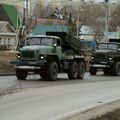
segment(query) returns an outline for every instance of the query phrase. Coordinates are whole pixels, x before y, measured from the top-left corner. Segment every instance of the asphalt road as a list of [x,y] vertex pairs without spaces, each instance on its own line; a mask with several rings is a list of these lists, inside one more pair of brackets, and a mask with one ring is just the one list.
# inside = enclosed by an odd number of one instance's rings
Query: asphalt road
[[[0,120],[59,120],[76,113],[81,112],[89,108],[95,107],[96,106],[102,104],[119,99],[120,97],[120,77],[107,76],[103,76],[101,72],[96,76],[90,76],[87,72],[84,80],[68,80],[66,75],[64,74],[60,74],[57,81],[44,81],[40,79],[39,80],[39,76],[28,76],[28,77],[26,81],[20,81],[22,85],[23,89],[19,90],[15,93],[11,95],[6,95],[1,98],[0,99]],[[7,77],[3,77],[6,81],[11,79],[16,80],[16,76],[11,76]],[[0,79],[1,81],[1,76]]]
[[23,89],[30,88],[41,88],[51,86],[59,86],[63,85],[76,84],[81,84],[91,82],[96,82],[109,81],[113,81],[120,80],[120,76],[104,76],[102,72],[98,72],[96,76],[92,76],[88,73],[90,72],[86,72],[85,76],[83,80],[75,79],[77,80],[70,80],[68,79],[67,74],[60,74],[58,75],[58,79],[56,81],[52,81],[42,80],[39,75],[29,75],[26,80],[24,80],[18,81],[16,77],[17,76],[1,76],[0,79],[0,90],[3,89],[5,89],[15,85],[16,83],[20,83]]
[[16,78],[12,76],[0,76],[0,92],[13,86],[17,83],[17,82]]

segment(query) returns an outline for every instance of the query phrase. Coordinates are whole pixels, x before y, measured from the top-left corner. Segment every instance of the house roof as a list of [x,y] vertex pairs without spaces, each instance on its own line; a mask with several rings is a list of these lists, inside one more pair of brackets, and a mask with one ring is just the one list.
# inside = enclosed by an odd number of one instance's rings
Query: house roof
[[32,34],[38,34],[45,35],[47,31],[48,32],[52,32],[50,31],[55,32],[53,31],[57,32],[55,31],[60,32],[64,32],[62,31],[67,32],[68,32],[68,26],[64,25],[63,26],[61,25],[35,25],[37,26],[33,29]]
[[8,22],[2,21],[0,21],[0,33],[2,30],[6,25],[7,23],[8,25]]
[[11,36],[16,36],[16,33],[14,33],[8,32],[10,33],[6,32],[8,33],[0,33],[0,35]]
[[[7,21],[0,21],[0,33],[3,33],[4,32],[5,27],[9,27],[10,31],[7,31],[11,33],[15,33],[15,31],[14,28]],[[11,31],[11,32],[10,32]]]
[[0,21],[7,21],[13,26],[14,26],[16,29],[18,25],[16,24],[18,23],[17,21],[18,19],[20,23],[20,18],[18,18],[18,12],[16,8],[14,7],[16,6],[4,4],[0,4],[0,14],[3,16],[0,17]]

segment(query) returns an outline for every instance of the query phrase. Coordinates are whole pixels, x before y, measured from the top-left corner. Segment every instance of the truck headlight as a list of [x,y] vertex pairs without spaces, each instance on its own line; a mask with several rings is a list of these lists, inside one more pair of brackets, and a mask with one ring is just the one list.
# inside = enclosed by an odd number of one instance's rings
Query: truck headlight
[[46,55],[41,55],[40,54],[39,59],[46,59]]
[[109,60],[112,60],[112,57],[110,57]]
[[44,56],[40,56],[40,59],[44,59]]
[[92,55],[91,59],[93,60],[94,58]]
[[18,59],[20,59],[20,56],[17,56]]
[[18,59],[20,59],[21,58],[20,54],[17,54],[16,57]]

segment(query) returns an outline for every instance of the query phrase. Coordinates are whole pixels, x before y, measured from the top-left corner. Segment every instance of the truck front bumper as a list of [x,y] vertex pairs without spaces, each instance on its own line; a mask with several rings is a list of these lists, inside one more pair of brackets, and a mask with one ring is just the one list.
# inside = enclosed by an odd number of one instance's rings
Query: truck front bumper
[[23,69],[32,70],[41,69],[41,67],[31,66],[15,66],[15,68],[19,69]]
[[20,69],[33,70],[41,69],[44,65],[45,67],[45,64],[48,62],[46,60],[34,61],[20,60],[15,60],[17,61],[12,61],[11,64],[15,64],[15,68]]
[[107,68],[112,66],[114,62],[115,61],[108,61],[102,62],[94,61],[90,61],[90,65],[91,67],[102,68]]
[[110,67],[110,65],[105,65],[97,64],[94,64],[90,65],[90,66],[98,68],[103,68]]

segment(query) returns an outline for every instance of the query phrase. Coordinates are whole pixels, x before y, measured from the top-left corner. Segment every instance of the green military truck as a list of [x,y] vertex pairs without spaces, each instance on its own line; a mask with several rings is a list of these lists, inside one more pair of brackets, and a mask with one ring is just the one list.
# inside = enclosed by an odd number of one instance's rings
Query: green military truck
[[82,55],[82,51],[80,41],[81,40],[65,32],[47,32],[46,35],[31,35],[26,38],[25,42],[25,46],[21,49],[19,55],[18,53],[17,58],[15,62],[15,70],[17,78],[21,80],[26,79],[28,72],[32,72],[40,75],[42,77],[41,78],[49,80],[56,80],[57,76],[58,73],[61,72],[67,73],[69,79],[83,79],[85,73],[86,67],[84,56]]
[[107,75],[120,75],[120,42],[119,44],[120,40],[114,39],[110,39],[109,42],[103,43],[99,43],[98,47],[93,53],[92,58],[91,56],[90,67],[90,74],[92,75],[96,75],[98,69],[102,69],[104,74]]

